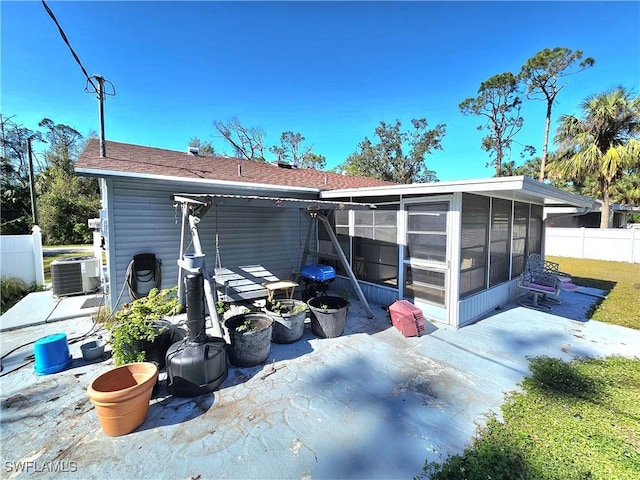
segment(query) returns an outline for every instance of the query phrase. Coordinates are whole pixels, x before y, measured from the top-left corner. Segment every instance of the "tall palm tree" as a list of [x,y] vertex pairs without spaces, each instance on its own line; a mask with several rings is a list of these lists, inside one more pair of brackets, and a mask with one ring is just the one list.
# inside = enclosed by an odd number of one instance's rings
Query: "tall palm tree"
[[612,223],[610,216],[610,187],[627,172],[640,166],[640,97],[632,98],[631,92],[620,86],[605,93],[588,97],[581,103],[582,118],[570,115],[562,115],[554,140],[564,153],[559,159],[552,163],[551,168],[569,180],[593,174],[597,179],[603,202],[601,213],[601,228],[610,228]]

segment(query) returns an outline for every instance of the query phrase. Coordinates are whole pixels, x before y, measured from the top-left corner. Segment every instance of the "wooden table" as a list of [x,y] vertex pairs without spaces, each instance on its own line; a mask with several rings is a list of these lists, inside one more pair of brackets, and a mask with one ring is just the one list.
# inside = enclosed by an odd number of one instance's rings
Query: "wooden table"
[[278,280],[280,281],[265,282],[261,285],[267,289],[267,298],[269,302],[273,301],[273,297],[275,293],[279,290],[283,290],[285,292],[287,299],[291,300],[294,294],[295,288],[299,286],[299,284],[295,282],[287,280]]

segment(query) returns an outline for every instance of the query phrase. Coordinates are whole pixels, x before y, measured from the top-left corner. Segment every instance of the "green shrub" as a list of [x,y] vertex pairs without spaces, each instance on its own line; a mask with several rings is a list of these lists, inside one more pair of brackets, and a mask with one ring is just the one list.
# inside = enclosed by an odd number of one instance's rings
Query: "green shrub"
[[177,287],[172,288],[160,291],[156,288],[151,289],[148,296],[137,299],[129,304],[124,304],[122,309],[116,312],[112,320],[105,324],[105,328],[111,332],[111,341],[113,357],[116,365],[121,365],[134,362],[144,361],[145,352],[136,352],[130,347],[134,341],[152,341],[158,334],[157,322],[167,316],[176,315],[184,309],[177,296]]
[[35,284],[29,285],[21,279],[16,277],[3,277],[0,282],[1,298],[1,304],[0,313],[4,313],[17,303],[29,293],[43,290],[43,286]]

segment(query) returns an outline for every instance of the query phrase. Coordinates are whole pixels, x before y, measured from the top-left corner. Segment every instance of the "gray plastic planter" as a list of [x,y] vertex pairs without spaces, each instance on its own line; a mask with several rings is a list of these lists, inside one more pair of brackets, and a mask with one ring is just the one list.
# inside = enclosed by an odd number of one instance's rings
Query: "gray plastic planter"
[[[301,339],[304,333],[304,323],[307,311],[306,308],[298,313],[280,314],[267,310],[266,313],[274,320],[272,337],[272,341],[276,343],[283,344],[293,343]],[[292,310],[301,305],[307,305],[299,300],[278,300],[281,304],[288,307]]]

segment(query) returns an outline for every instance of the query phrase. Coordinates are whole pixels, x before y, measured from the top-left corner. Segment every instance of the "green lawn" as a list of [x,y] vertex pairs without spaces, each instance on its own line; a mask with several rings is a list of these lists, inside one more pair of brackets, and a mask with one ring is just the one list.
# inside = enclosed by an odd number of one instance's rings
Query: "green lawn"
[[596,306],[591,318],[597,320],[640,330],[640,264],[579,259],[547,256],[546,259],[559,263],[561,271],[571,274],[574,282],[579,285],[599,288],[609,292],[606,299],[600,304]]
[[[479,430],[471,445],[460,455],[451,456],[440,463],[427,463],[419,478],[430,478],[434,480],[515,479],[640,479],[640,359],[625,359],[617,357],[575,360],[569,363],[546,357],[530,359],[531,376],[521,382],[522,391],[510,394],[502,407],[502,422],[491,416],[485,427]],[[559,263],[561,271],[571,274],[575,284],[599,288],[607,291],[607,297],[593,310],[592,319],[640,330],[640,265],[624,263],[554,257],[546,258]]]
[[479,431],[471,446],[461,455],[450,456],[443,464],[427,463],[420,477],[434,480],[483,479],[569,480],[574,479],[640,479],[640,360],[615,357],[604,359],[587,359],[566,363],[559,359],[539,357],[531,360],[530,367],[533,373],[522,382],[523,391],[510,394],[502,408],[504,422],[491,417],[486,426]]

